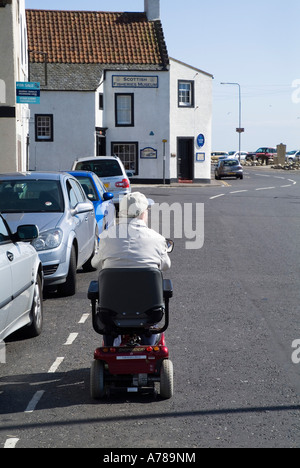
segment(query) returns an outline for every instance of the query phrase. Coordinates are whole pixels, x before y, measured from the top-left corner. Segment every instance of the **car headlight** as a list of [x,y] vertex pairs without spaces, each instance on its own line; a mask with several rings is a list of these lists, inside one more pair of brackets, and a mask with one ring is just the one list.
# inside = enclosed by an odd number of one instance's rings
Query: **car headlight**
[[62,231],[59,229],[54,229],[52,230],[51,230],[40,233],[39,237],[32,242],[33,247],[38,251],[50,250],[59,247],[62,241],[63,235]]

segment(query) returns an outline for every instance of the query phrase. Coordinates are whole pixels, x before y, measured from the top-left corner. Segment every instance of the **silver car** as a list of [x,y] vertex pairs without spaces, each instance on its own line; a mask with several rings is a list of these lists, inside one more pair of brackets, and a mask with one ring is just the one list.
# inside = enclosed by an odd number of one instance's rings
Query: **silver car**
[[101,157],[93,157],[81,158],[74,162],[72,169],[72,171],[92,171],[100,178],[107,191],[114,194],[114,203],[118,206],[121,198],[131,192],[130,182],[123,164],[119,158],[115,156],[105,156]]
[[36,224],[39,229],[39,237],[32,244],[39,254],[43,267],[45,286],[58,290],[59,294],[66,296],[74,295],[76,291],[76,270],[82,266],[85,270],[91,270],[91,261],[98,248],[98,230],[93,205],[87,198],[79,182],[68,173],[36,173],[0,174],[0,210],[14,232],[20,224]]
[[240,163],[239,160],[235,159],[225,159],[219,161],[215,169],[215,179],[218,180],[225,177],[234,177],[238,178],[243,179],[243,168]]
[[43,278],[42,267],[41,262],[37,253],[30,243],[34,238],[38,237],[38,229],[35,225],[29,226],[19,226],[18,230],[16,234],[12,234],[7,224],[0,214],[0,328],[0,342],[12,333],[20,329],[24,338],[37,336],[42,332],[43,316],[43,300],[42,296]]

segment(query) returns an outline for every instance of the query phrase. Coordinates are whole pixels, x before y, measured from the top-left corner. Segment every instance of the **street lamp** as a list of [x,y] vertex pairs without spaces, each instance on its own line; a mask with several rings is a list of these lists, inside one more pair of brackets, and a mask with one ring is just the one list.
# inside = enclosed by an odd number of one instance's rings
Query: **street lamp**
[[241,159],[241,135],[244,131],[244,128],[242,128],[242,122],[241,124],[242,116],[242,112],[241,93],[241,87],[239,83],[223,82],[219,83],[222,85],[229,85],[238,86],[239,88],[239,128],[236,129],[237,133],[239,133],[239,162]]

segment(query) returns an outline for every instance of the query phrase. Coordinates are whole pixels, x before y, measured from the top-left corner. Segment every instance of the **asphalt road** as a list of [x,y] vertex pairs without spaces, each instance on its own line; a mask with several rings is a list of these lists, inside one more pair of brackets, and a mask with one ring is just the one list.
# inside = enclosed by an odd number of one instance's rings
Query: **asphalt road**
[[100,338],[92,329],[89,303],[86,296],[89,283],[97,274],[78,273],[79,289],[75,298],[47,298],[44,303],[45,315],[44,333],[38,338],[28,341],[10,340],[7,344],[7,363],[0,365],[0,446],[21,448],[76,447],[131,448],[264,447],[300,447],[300,365],[292,363],[292,343],[300,337],[299,314],[299,273],[300,173],[248,168],[243,181],[230,180],[210,187],[186,187],[174,188],[148,187],[142,190],[160,203],[203,203],[205,212],[205,241],[202,249],[186,251],[186,239],[176,239],[176,246],[172,256],[172,268],[168,275],[173,281],[175,292],[171,305],[171,324],[166,336],[175,370],[175,394],[172,400],[164,401],[149,395],[118,395],[99,403],[92,401],[89,395],[89,370],[94,350],[99,344]]

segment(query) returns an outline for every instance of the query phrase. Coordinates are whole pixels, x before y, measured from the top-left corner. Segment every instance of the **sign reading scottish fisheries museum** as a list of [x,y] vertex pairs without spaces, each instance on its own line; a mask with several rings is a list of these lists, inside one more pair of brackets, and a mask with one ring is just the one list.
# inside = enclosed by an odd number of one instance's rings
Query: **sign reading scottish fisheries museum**
[[114,75],[112,78],[112,86],[115,88],[159,88],[159,80],[158,76],[139,76],[127,75],[129,76],[123,75]]

